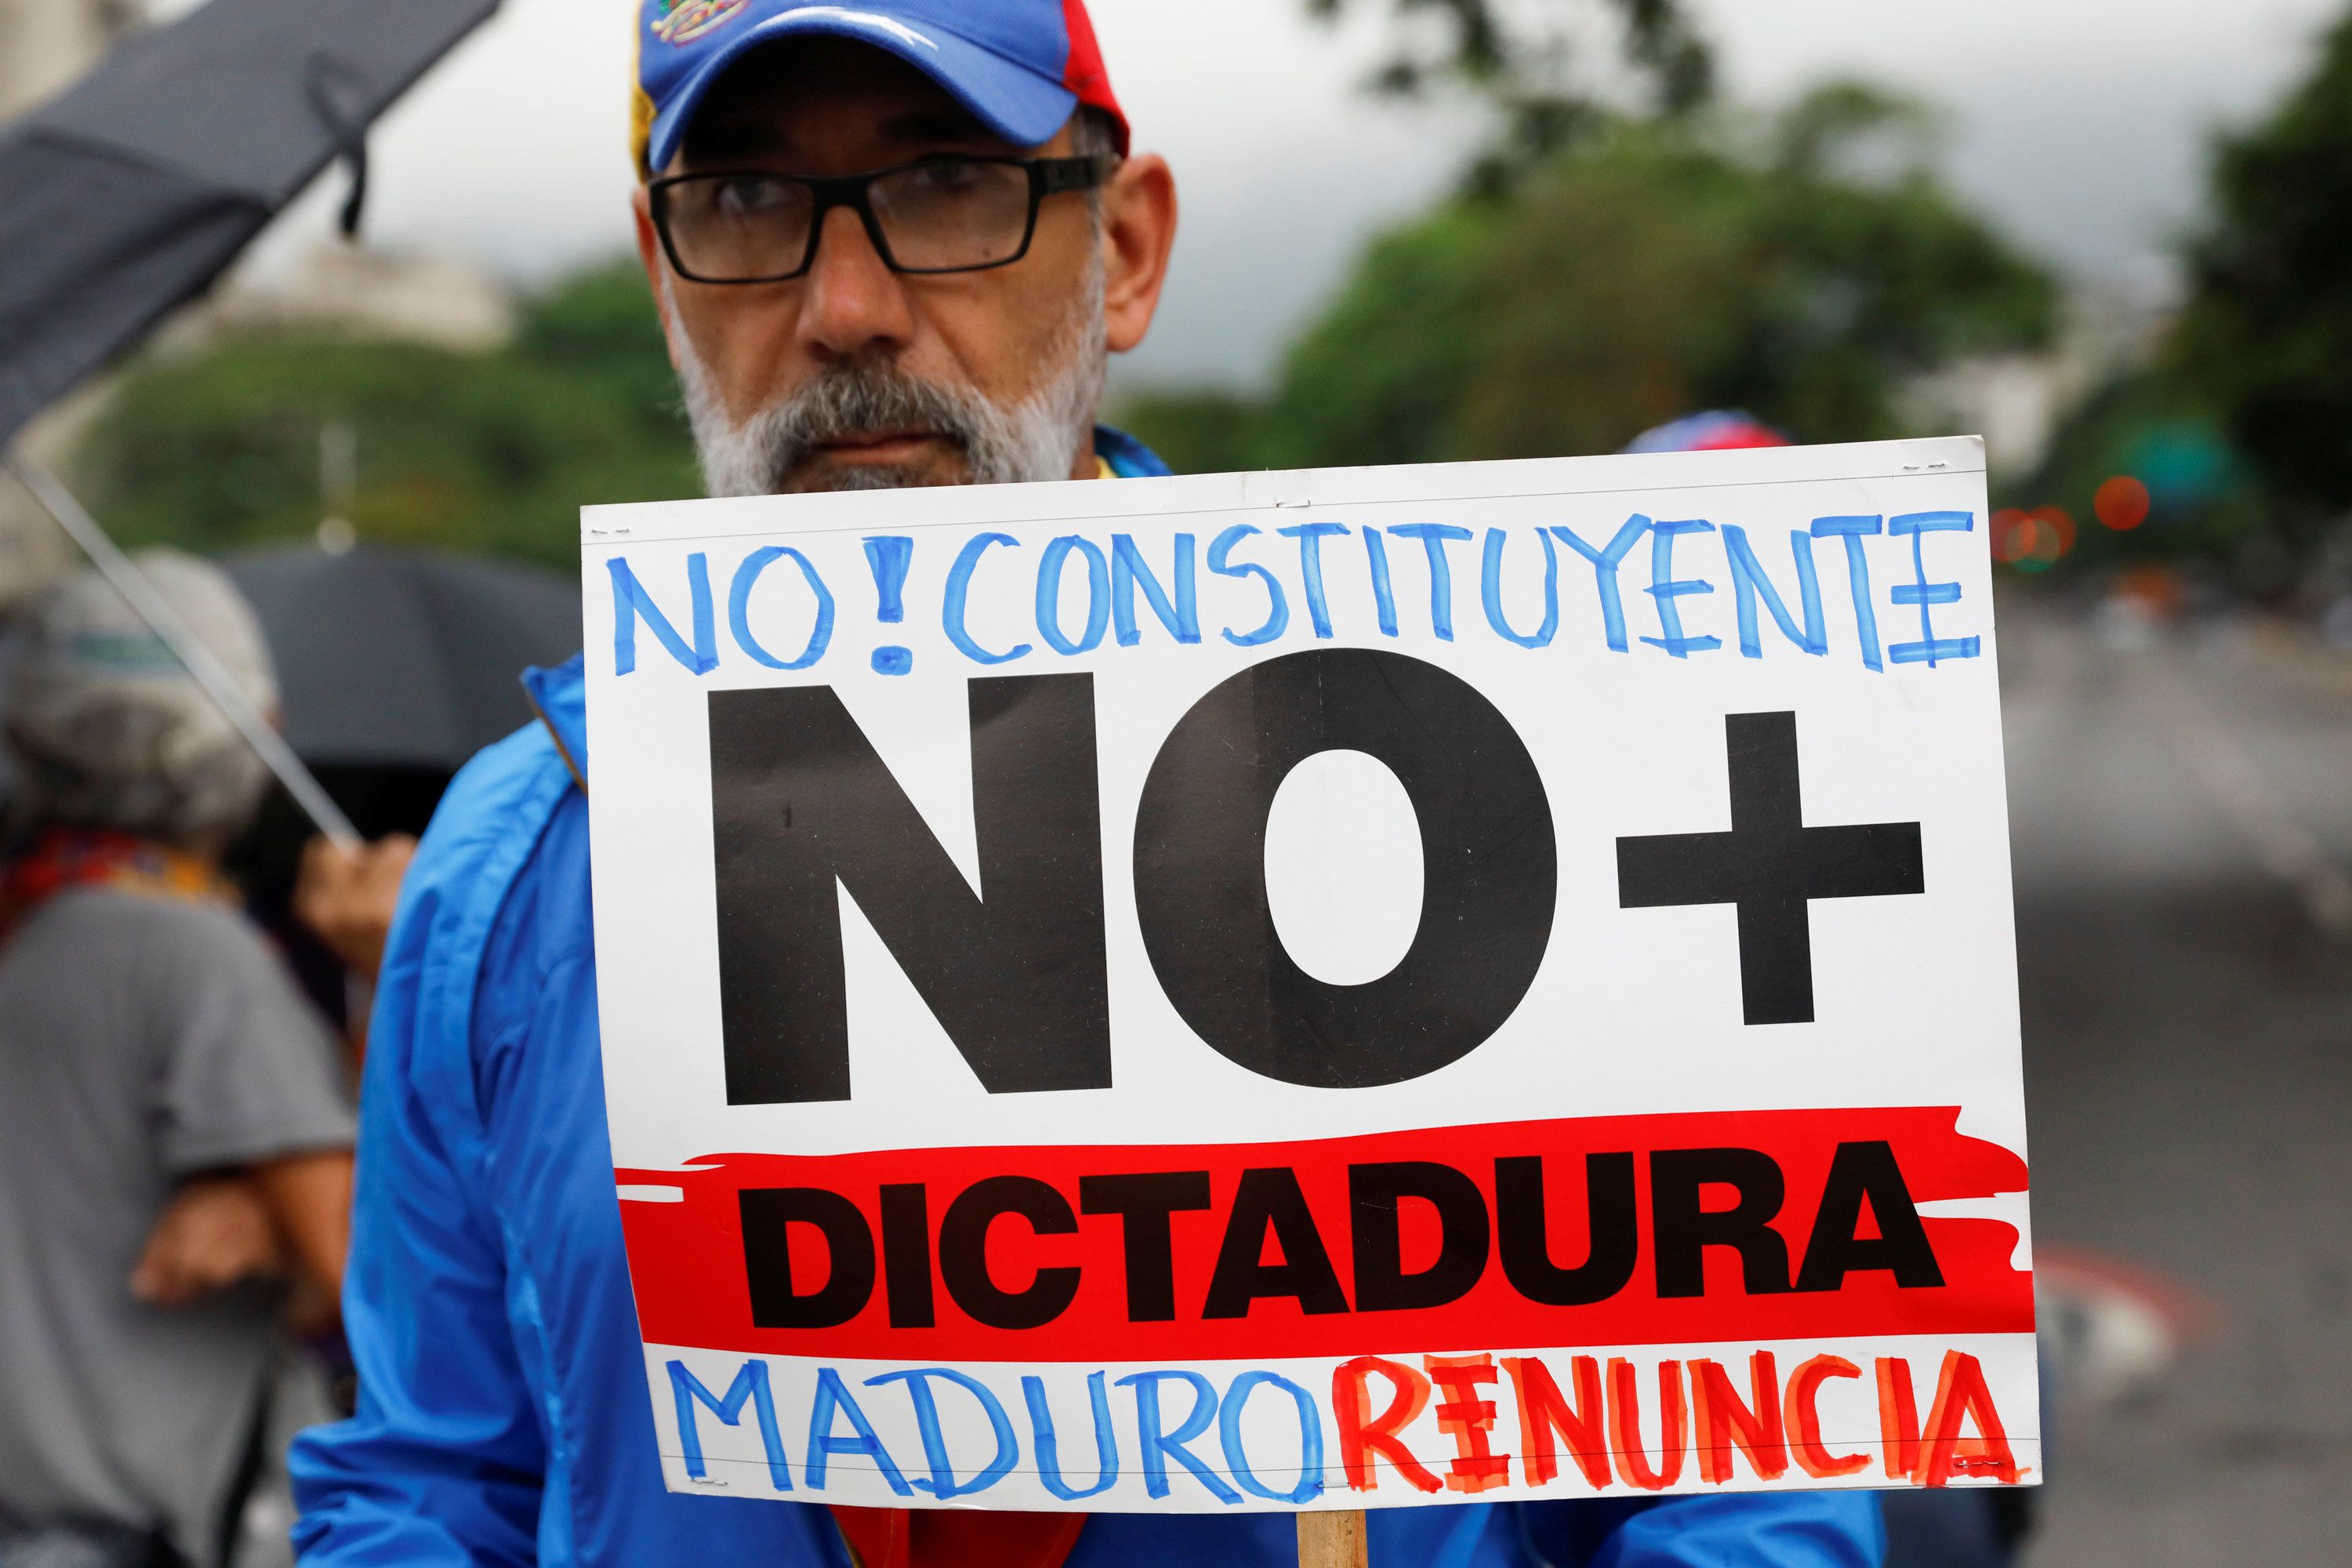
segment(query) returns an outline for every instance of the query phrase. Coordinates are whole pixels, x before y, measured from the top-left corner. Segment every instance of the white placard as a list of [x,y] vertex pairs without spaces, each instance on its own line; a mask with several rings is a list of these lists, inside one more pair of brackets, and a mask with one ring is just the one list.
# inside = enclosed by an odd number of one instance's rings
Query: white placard
[[1801,1487],[2032,1483],[2041,1471],[2014,950],[1981,443],[1943,440],[1828,447],[593,508],[583,541],[597,955],[611,1135],[664,1466],[672,1489],[859,1505],[1207,1511]]

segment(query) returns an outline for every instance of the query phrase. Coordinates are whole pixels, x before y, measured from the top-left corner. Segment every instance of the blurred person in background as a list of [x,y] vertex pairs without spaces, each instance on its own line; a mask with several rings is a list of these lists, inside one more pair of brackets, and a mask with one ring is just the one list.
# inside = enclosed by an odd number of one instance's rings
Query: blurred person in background
[[[293,917],[318,939],[351,975],[372,985],[380,970],[403,880],[417,847],[415,839],[399,834],[359,847],[347,847],[323,837],[313,838],[305,847],[293,899]],[[364,1031],[364,1016],[354,1016],[353,1028]]]
[[374,989],[404,877],[417,848],[417,840],[403,834],[358,845],[343,845],[320,836],[308,841],[300,858],[289,911],[294,924],[315,939],[344,971],[342,1006],[347,1040],[355,1070],[363,1069]]
[[[1293,1518],[918,1512],[671,1495],[664,1489],[622,1237],[602,1090],[590,887],[583,676],[578,661],[527,680],[543,721],[477,758],[446,798],[406,881],[383,964],[363,1098],[363,1163],[345,1310],[362,1391],[355,1419],[303,1436],[294,1449],[301,1561],[319,1566],[758,1563],[774,1568],[1111,1568],[1129,1564],[1292,1568],[1298,1551]],[[645,0],[639,18],[639,240],[714,496],[1125,477],[1167,471],[1139,443],[1095,423],[1108,354],[1138,346],[1154,317],[1176,229],[1174,179],[1162,159],[1134,154],[1080,0],[873,0],[856,8],[780,0]],[[1880,1561],[1879,1506],[1866,1492],[1415,1508],[1374,1513],[1369,1533],[1377,1568],[1742,1564],[1746,1568],[1859,1568]]]
[[[218,1564],[226,1559],[255,1475],[289,1286],[331,1317],[347,1241],[353,1124],[341,1052],[219,872],[220,853],[254,816],[268,780],[262,765],[202,689],[109,584],[88,572],[61,582],[18,614],[4,733],[16,784],[12,847],[0,872],[0,1564]],[[157,552],[142,563],[160,591],[264,711],[276,705],[276,681],[257,621],[224,574],[185,556]]]

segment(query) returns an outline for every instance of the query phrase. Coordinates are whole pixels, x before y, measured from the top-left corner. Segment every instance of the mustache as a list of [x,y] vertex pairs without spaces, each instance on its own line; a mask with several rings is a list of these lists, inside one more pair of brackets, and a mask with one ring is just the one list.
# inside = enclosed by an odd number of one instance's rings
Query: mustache
[[880,431],[919,431],[941,437],[971,455],[982,447],[1001,416],[977,395],[949,388],[909,375],[887,358],[867,357],[834,363],[791,396],[760,412],[737,435],[751,450],[771,490],[781,489],[791,475],[821,447],[844,438]]
[[738,422],[689,337],[677,336],[681,389],[709,495],[718,496],[774,495],[800,489],[888,489],[949,479],[929,464],[899,467],[863,461],[825,467],[813,462],[822,446],[863,435],[922,432],[958,450],[962,482],[985,485],[1067,479],[1091,446],[1107,363],[1102,268],[1098,258],[1089,279],[1037,359],[1047,371],[1042,384],[1019,400],[1000,404],[971,384],[923,379],[903,369],[895,353],[874,350],[828,362],[799,387]]

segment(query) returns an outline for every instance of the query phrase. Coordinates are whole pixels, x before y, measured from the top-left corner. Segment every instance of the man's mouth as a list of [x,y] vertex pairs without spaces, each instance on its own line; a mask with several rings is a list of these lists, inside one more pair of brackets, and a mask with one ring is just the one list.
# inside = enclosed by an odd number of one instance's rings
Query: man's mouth
[[892,464],[912,460],[927,448],[947,439],[935,431],[919,428],[848,431],[829,437],[814,445],[815,453],[837,461],[852,463]]

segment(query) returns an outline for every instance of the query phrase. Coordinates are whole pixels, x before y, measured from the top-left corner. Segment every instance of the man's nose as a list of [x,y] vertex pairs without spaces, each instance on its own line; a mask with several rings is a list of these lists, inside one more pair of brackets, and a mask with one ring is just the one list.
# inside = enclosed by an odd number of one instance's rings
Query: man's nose
[[903,281],[883,260],[857,212],[838,206],[825,216],[816,256],[806,280],[800,327],[801,339],[819,359],[849,358],[880,350],[887,353],[906,346],[913,329],[910,305]]

